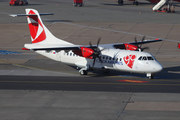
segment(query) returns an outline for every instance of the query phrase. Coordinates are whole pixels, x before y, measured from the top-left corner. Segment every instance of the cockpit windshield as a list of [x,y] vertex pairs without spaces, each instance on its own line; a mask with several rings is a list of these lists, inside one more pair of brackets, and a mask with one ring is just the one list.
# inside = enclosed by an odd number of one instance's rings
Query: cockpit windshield
[[153,60],[155,59],[151,56],[141,56],[137,59],[142,61],[149,60]]

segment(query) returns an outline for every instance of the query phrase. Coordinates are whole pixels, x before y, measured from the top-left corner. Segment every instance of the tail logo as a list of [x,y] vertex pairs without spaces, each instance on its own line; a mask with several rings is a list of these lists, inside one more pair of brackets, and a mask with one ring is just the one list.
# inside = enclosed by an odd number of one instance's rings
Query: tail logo
[[134,61],[136,57],[136,55],[134,55],[130,54],[132,55],[128,55],[124,57],[123,56],[124,61],[128,67],[132,69],[134,62]]
[[[38,15],[34,15],[36,16],[28,16],[29,18],[29,26],[30,32],[32,39],[32,43],[38,43],[46,39],[46,36],[44,28],[41,22],[38,17]],[[29,13],[30,14],[35,14],[31,9]]]

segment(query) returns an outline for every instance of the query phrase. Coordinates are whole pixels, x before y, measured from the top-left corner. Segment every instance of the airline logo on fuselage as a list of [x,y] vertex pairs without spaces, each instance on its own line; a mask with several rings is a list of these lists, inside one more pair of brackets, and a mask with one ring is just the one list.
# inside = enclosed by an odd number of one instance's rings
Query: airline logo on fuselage
[[130,54],[132,55],[128,55],[124,57],[123,58],[123,59],[127,66],[132,69],[136,56],[137,55]]

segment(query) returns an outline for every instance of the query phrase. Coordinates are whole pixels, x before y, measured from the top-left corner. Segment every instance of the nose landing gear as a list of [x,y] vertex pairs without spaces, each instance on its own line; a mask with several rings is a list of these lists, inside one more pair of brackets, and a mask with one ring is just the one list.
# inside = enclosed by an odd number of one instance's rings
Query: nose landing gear
[[145,75],[149,78],[147,79],[153,79],[154,78],[153,75],[154,74],[148,73]]

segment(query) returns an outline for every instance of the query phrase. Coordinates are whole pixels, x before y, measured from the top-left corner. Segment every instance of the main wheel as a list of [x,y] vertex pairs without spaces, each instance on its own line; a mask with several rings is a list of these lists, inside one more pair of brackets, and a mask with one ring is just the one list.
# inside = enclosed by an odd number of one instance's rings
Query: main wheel
[[133,5],[137,5],[135,6],[139,5],[139,2],[137,1],[135,1],[134,0]]
[[118,0],[118,4],[123,5],[124,1],[122,0]]
[[83,70],[79,73],[82,75],[87,75],[88,71],[87,70]]

